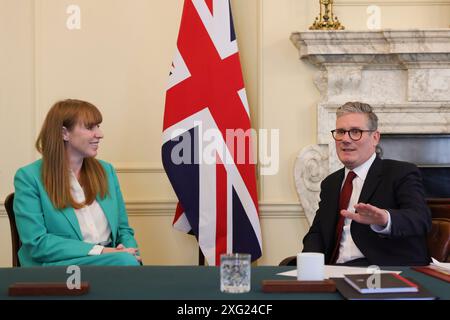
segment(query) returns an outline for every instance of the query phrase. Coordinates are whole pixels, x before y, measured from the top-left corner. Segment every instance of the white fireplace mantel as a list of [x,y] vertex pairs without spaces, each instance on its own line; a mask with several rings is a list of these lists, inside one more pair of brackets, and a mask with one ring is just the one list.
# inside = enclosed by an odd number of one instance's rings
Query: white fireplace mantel
[[293,33],[290,38],[299,51],[302,60],[317,67],[314,81],[321,95],[317,108],[318,117],[317,134],[317,144],[302,149],[297,157],[294,172],[297,191],[309,222],[311,223],[318,207],[320,183],[327,175],[341,167],[330,132],[335,126],[335,109],[347,101],[361,101],[371,104],[379,118],[379,128],[382,133],[450,133],[450,29],[431,29],[427,30],[337,31],[313,31]]

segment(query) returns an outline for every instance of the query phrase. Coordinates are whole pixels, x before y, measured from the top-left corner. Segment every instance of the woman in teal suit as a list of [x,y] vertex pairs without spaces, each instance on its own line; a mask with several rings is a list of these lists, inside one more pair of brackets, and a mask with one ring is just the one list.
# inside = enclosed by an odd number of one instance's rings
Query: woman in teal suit
[[18,170],[14,179],[15,192],[14,205],[17,226],[22,246],[19,251],[19,259],[22,266],[87,265],[140,265],[141,259],[139,255],[133,229],[130,228],[118,180],[114,169],[109,163],[95,159],[99,143],[103,136],[99,126],[102,121],[101,113],[95,106],[87,102],[78,100],[64,100],[54,104],[47,115],[36,143],[37,150],[42,154],[42,158]]

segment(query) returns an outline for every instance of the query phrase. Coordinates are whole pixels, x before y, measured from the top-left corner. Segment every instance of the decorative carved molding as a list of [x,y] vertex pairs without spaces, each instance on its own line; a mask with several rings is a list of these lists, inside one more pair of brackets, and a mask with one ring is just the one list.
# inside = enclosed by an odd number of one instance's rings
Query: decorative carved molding
[[320,70],[321,71],[317,71],[314,76],[314,83],[317,88],[318,89],[321,96],[326,96],[327,92],[328,82],[328,74],[326,71]]
[[328,146],[324,145],[313,145],[305,148],[298,154],[295,163],[294,172],[295,182],[300,200],[304,209],[304,213],[309,223],[311,224],[314,218],[318,206],[320,191],[320,183],[328,174]]
[[[177,202],[173,200],[133,200],[129,201],[126,201],[125,205],[129,216],[164,216],[173,217]],[[304,217],[303,207],[297,203],[279,203],[263,202],[258,204],[261,218],[296,218],[296,219]],[[3,202],[0,202],[0,217],[6,217],[6,213]]]
[[160,174],[161,173],[165,173],[165,171],[162,165],[148,162],[113,162],[112,164],[118,173],[142,173],[146,174],[150,173],[154,174],[156,173]]
[[297,203],[292,203],[260,202],[259,207],[260,217],[265,218],[294,218],[298,219],[299,218],[305,217],[305,212],[301,205]]
[[446,6],[450,5],[450,0],[439,0],[435,1],[417,0],[394,0],[396,1],[388,0],[338,0],[334,3],[336,7],[341,6],[368,6],[372,5],[385,6]]
[[177,202],[172,200],[149,201],[141,200],[135,200],[131,201],[126,201],[125,205],[129,216],[173,216],[176,208]]
[[[127,211],[130,216],[168,216],[172,217],[174,214],[177,201],[164,200],[162,201],[127,201],[126,204]],[[259,204],[260,217],[265,218],[287,218],[294,217],[296,218],[304,216],[302,206],[297,203],[276,203],[264,202]]]

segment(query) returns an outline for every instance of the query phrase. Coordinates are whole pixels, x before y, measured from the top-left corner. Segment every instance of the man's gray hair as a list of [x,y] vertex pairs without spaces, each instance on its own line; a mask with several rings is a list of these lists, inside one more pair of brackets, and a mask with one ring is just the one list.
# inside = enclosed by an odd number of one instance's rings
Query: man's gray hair
[[377,116],[373,111],[372,107],[368,104],[360,102],[348,102],[336,109],[336,117],[338,118],[346,114],[353,113],[363,113],[367,115],[369,128],[371,130],[377,130],[378,128],[378,118]]

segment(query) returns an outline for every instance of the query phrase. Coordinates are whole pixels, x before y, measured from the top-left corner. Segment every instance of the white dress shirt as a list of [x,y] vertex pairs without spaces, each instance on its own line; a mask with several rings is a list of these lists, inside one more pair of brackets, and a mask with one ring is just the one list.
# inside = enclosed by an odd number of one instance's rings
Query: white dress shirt
[[[109,244],[111,241],[111,230],[107,219],[102,209],[95,199],[93,203],[82,208],[78,209],[74,209],[76,216],[77,217],[84,242],[95,244],[95,245],[87,255],[100,255],[105,245]],[[70,183],[71,189],[71,194],[74,200],[79,203],[83,203],[85,200],[85,196],[84,191],[78,181],[73,172],[71,171]]]
[[[364,258],[364,256],[354,242],[351,235],[350,228],[352,221],[351,219],[345,218],[341,241],[339,251],[339,256],[335,263],[345,263],[345,262],[360,258]],[[376,153],[374,153],[368,160],[358,167],[352,170],[356,175],[352,182],[352,192],[347,210],[351,212],[355,212],[354,205],[357,204],[368,172],[376,157]],[[382,227],[377,225],[371,225],[371,229],[377,233],[386,234],[390,234],[391,224],[390,213],[386,211],[388,215],[388,222],[386,227]],[[345,167],[345,174],[341,188],[342,188],[346,178],[350,170]]]

